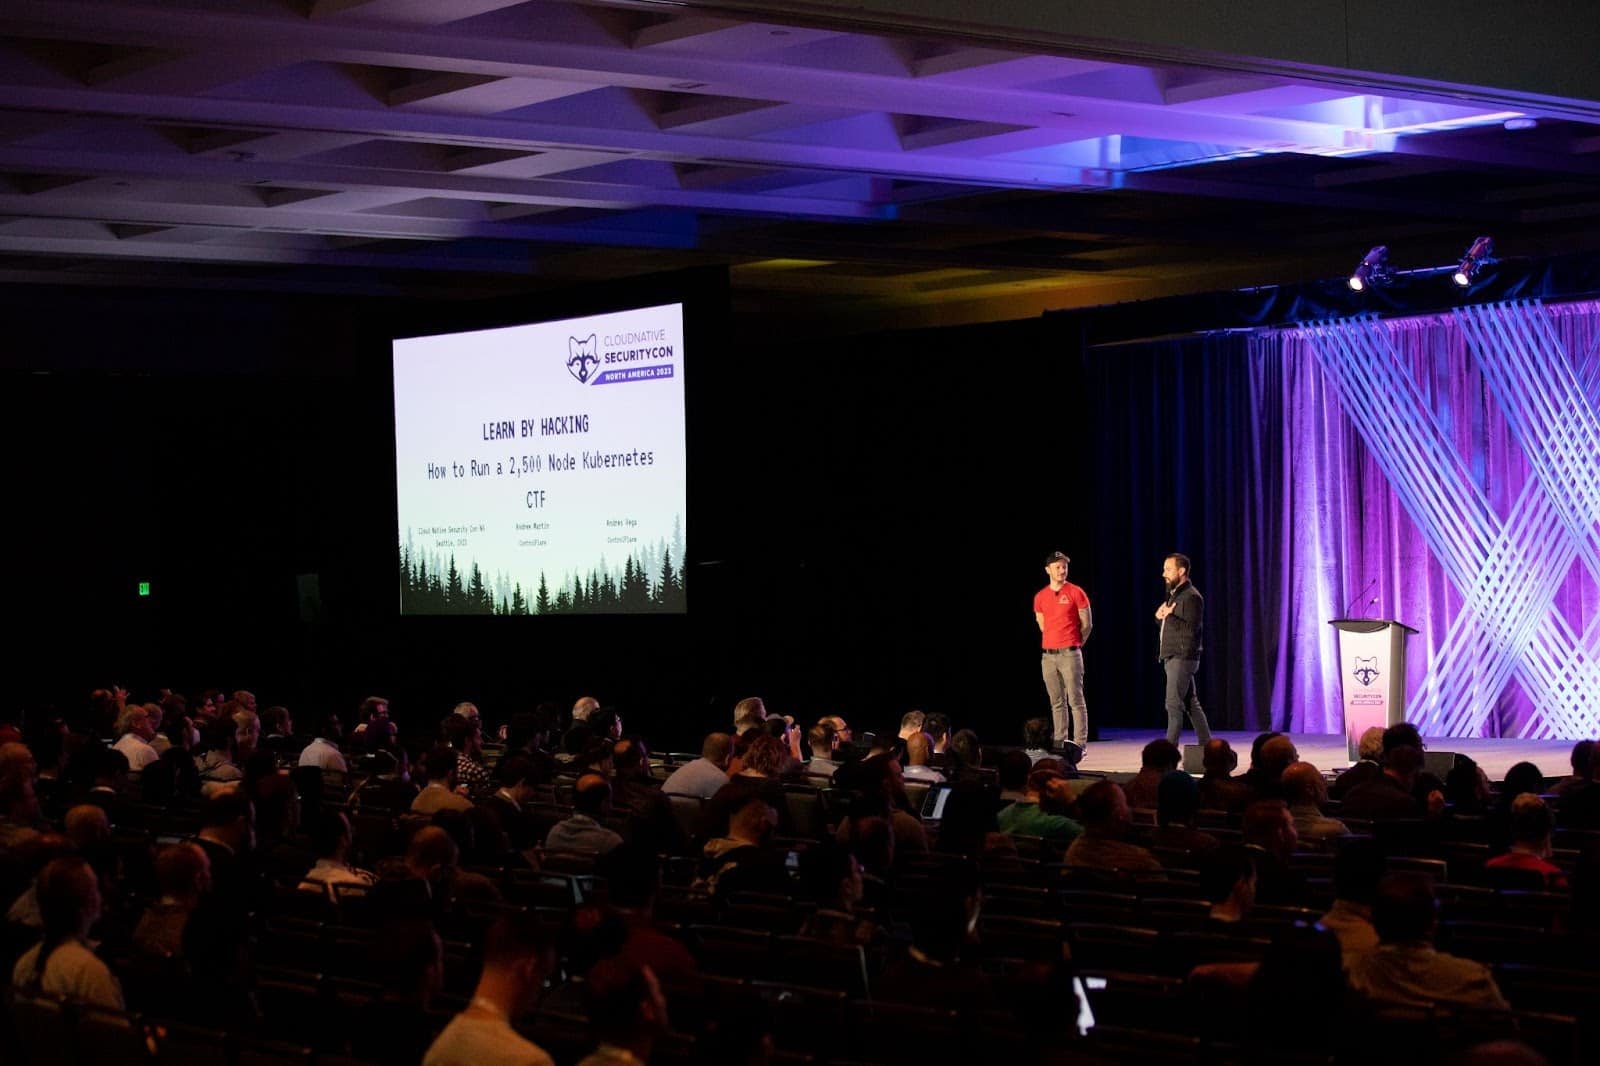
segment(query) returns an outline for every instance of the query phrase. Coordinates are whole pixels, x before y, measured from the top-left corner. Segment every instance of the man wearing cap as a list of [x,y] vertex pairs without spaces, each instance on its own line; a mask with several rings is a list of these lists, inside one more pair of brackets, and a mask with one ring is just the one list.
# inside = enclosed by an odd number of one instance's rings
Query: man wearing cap
[[1050,582],[1034,597],[1034,611],[1041,633],[1041,667],[1045,685],[1050,698],[1054,725],[1054,739],[1058,745],[1069,741],[1086,750],[1088,741],[1087,709],[1084,696],[1082,646],[1089,636],[1092,626],[1090,602],[1083,589],[1066,580],[1070,558],[1058,550],[1047,557],[1044,567]]

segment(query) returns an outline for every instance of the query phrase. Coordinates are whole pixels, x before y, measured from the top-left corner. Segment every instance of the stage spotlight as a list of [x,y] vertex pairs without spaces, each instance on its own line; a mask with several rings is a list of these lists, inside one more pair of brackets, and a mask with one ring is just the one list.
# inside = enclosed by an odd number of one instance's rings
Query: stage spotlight
[[1360,292],[1370,287],[1377,287],[1387,284],[1392,278],[1392,272],[1388,266],[1386,245],[1379,245],[1371,249],[1348,279],[1348,285],[1351,290]]
[[1467,288],[1484,266],[1494,262],[1493,256],[1494,248],[1492,237],[1480,236],[1472,244],[1463,257],[1459,265],[1453,274],[1452,279],[1457,286]]

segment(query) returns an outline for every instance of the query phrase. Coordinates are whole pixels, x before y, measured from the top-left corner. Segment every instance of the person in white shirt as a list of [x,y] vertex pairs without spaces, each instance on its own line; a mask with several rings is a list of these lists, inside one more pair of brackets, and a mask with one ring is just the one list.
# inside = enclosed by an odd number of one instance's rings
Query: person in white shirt
[[12,982],[16,989],[33,990],[119,1011],[125,1008],[120,986],[106,965],[95,954],[88,941],[88,932],[100,917],[101,907],[97,875],[84,860],[74,855],[53,860],[42,869],[35,884],[44,932],[43,940],[21,956],[13,971]]
[[159,760],[159,754],[151,744],[157,732],[156,726],[152,724],[148,710],[143,705],[131,704],[122,711],[117,722],[117,732],[121,735],[113,747],[124,754],[128,760],[130,773],[139,773],[147,766]]
[[943,774],[931,768],[930,764],[933,747],[930,737],[924,732],[915,732],[906,738],[906,763],[902,771],[903,778],[908,781],[935,783],[942,783],[946,780]]
[[669,795],[677,794],[695,796],[708,800],[730,781],[727,772],[733,753],[733,738],[725,733],[711,733],[705,739],[702,749],[702,757],[680,766],[663,782],[662,793]]
[[321,768],[325,775],[332,773],[343,775],[348,774],[348,766],[338,746],[341,735],[339,720],[336,715],[329,715],[319,733],[302,751],[298,761],[298,766],[315,766]]
[[556,964],[553,943],[531,914],[518,914],[500,917],[488,932],[481,975],[469,1005],[452,1019],[425,1053],[422,1066],[554,1066],[554,1061],[545,1050],[523,1037],[513,1027],[512,1020],[533,1007],[541,986]]
[[316,840],[319,858],[298,885],[300,891],[326,894],[335,901],[332,885],[339,884],[371,885],[375,878],[370,872],[350,866],[347,858],[352,839],[352,830],[348,819],[343,812],[334,812],[331,816],[323,818],[318,826]]

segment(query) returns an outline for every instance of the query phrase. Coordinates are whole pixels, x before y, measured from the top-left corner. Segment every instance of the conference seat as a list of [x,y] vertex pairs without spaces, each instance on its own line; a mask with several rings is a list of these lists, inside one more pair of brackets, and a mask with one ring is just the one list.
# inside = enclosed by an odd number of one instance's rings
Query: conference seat
[[697,840],[701,824],[702,812],[705,802],[702,797],[675,793],[666,793],[674,821],[686,839],[693,841]]
[[1118,969],[1144,973],[1169,973],[1167,957],[1162,947],[1163,934],[1148,927],[1089,922],[1075,922],[1068,919],[1067,937],[1075,964],[1081,968]]
[[1498,892],[1502,913],[1502,921],[1508,924],[1524,925],[1544,931],[1556,931],[1567,919],[1573,909],[1573,899],[1569,893],[1531,890],[1508,890]]
[[984,956],[991,959],[1020,959],[1028,962],[1051,963],[1062,961],[1066,930],[1062,923],[1052,919],[984,914],[979,920],[978,937]]
[[772,971],[772,934],[717,924],[696,924],[685,927],[684,938],[687,946],[701,968],[710,973],[747,978],[764,978],[775,976]]
[[1131,893],[1120,893],[1100,890],[1078,889],[1063,889],[1056,892],[1058,914],[1068,923],[1090,923],[1116,925],[1131,924],[1139,910],[1139,898]]
[[[1503,915],[1499,894],[1492,888],[1478,884],[1441,882],[1434,885],[1435,895],[1439,902],[1441,920],[1449,921],[1499,922]],[[1460,866],[1453,866],[1458,872]]]
[[843,945],[801,936],[781,935],[772,940],[772,968],[769,975],[797,984],[815,987],[840,989],[852,997],[866,999],[871,997],[870,969],[868,952],[859,945]]

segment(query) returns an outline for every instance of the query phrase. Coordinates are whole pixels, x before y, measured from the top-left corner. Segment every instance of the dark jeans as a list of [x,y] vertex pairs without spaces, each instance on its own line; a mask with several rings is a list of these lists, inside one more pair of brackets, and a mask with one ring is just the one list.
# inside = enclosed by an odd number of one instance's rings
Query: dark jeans
[[1196,731],[1198,744],[1205,744],[1210,738],[1209,726],[1197,695],[1194,676],[1199,666],[1199,660],[1171,658],[1162,662],[1166,678],[1165,708],[1167,717],[1167,739],[1176,745],[1182,728],[1184,714],[1187,713]]

